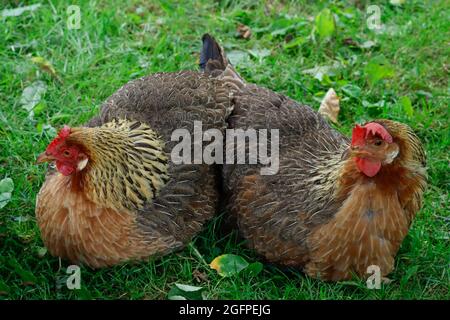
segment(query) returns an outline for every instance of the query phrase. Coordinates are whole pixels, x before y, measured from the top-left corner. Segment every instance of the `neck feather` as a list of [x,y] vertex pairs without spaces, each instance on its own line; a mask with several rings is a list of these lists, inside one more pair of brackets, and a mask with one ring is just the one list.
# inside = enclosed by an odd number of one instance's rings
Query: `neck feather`
[[86,152],[89,158],[86,168],[72,177],[74,185],[81,187],[88,195],[92,201],[104,207],[111,207],[118,210],[127,209],[133,211],[144,208],[145,203],[155,198],[168,179],[168,158],[164,151],[164,143],[158,138],[157,134],[146,125],[138,122],[132,122],[125,120],[120,120],[107,123],[101,127],[93,128],[73,128],[67,142],[79,144]]

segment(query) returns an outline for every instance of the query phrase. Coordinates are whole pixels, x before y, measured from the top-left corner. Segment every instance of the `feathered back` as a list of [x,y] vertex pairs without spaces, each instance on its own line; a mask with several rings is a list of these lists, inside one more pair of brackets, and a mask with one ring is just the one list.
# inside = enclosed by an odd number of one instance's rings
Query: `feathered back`
[[[170,159],[171,150],[180,141],[171,141],[172,132],[178,129],[187,129],[191,136],[192,147],[194,143],[194,121],[202,121],[202,130],[217,129],[223,131],[226,126],[226,117],[231,104],[229,90],[225,83],[217,79],[212,78],[205,74],[189,71],[183,71],[175,73],[158,73],[127,83],[109,98],[102,107],[100,115],[100,122],[105,123],[115,119],[125,118],[142,122],[147,124],[160,135],[165,144],[165,151]],[[169,180],[156,199],[146,205],[145,209],[138,213],[139,221],[146,232],[151,232],[155,227],[159,231],[182,241],[190,239],[215,212],[217,200],[217,193],[216,189],[217,177],[213,167],[205,164],[188,164],[174,165],[170,160],[168,173]]]

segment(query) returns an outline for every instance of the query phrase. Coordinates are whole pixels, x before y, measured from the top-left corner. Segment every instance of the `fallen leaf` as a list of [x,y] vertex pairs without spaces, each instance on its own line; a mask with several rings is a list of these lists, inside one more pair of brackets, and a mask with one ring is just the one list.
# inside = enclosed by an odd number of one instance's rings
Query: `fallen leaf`
[[343,40],[343,44],[353,48],[366,49],[370,49],[370,48],[378,46],[379,45],[375,42],[371,40],[368,40],[361,43],[357,41],[352,38],[346,38]]
[[46,92],[47,88],[46,84],[42,81],[35,81],[29,86],[25,88],[22,94],[20,101],[21,106],[29,113],[29,118],[33,118],[34,114],[33,109],[41,100],[42,95]]
[[326,38],[332,36],[335,31],[335,21],[334,16],[331,11],[327,8],[324,8],[315,18],[315,29],[318,34],[321,38]]
[[37,250],[37,254],[39,258],[40,258],[44,257],[47,252],[47,248],[45,247],[38,247]]
[[347,38],[343,39],[343,44],[347,46],[354,47],[359,47],[359,45],[357,41],[356,41],[352,38]]
[[251,31],[250,27],[247,26],[243,24],[239,24],[237,27],[237,30],[238,36],[244,39],[249,39],[251,36]]
[[14,216],[10,218],[15,222],[19,222],[20,223],[25,222],[30,220],[30,217],[28,216]]
[[38,43],[36,40],[33,40],[28,43],[16,43],[10,46],[10,48],[13,52],[14,51],[17,49],[24,49],[33,48],[37,47]]
[[426,97],[427,98],[431,99],[433,97],[432,93],[422,90],[417,90],[416,93],[417,95]]
[[42,134],[46,134],[49,138],[56,136],[57,132],[57,130],[52,126],[48,124],[38,123],[37,127],[37,131]]
[[200,271],[197,269],[196,268],[193,272],[193,276],[196,281],[199,282],[208,282],[208,276],[204,273]]
[[363,100],[362,103],[363,106],[369,108],[381,108],[385,107],[386,103],[384,100],[381,100],[377,102],[370,102],[366,100]]
[[369,40],[364,42],[360,45],[360,48],[367,49],[374,47],[378,45],[376,42]]
[[39,2],[38,4],[34,4],[29,6],[20,7],[12,9],[6,9],[2,10],[1,15],[3,17],[8,17],[19,16],[23,14],[24,12],[29,11],[34,11],[40,7],[41,5]]
[[268,49],[252,49],[248,51],[252,56],[260,60],[261,60],[266,57],[270,55],[271,53],[272,52]]
[[339,123],[337,119],[339,114],[340,109],[339,102],[339,98],[333,88],[330,88],[326,94],[322,101],[319,109],[318,112],[326,118],[330,120],[335,123]]
[[205,300],[205,296],[203,290],[204,292],[205,288],[175,283],[173,287],[171,289],[168,294],[168,299],[171,300]]
[[335,74],[335,69],[340,68],[340,63],[336,62],[332,65],[316,66],[316,67],[309,69],[303,70],[302,73],[312,75],[312,76],[320,81],[322,81],[325,75],[331,76]]
[[1,209],[7,205],[11,198],[13,190],[14,190],[14,184],[12,179],[10,178],[5,178],[0,181],[0,209]]
[[51,63],[47,60],[42,57],[36,56],[38,57],[32,57],[31,60],[36,65],[45,72],[49,74],[55,78],[59,81],[61,81],[58,75],[57,74],[55,69]]
[[391,279],[386,277],[382,277],[381,279],[381,283],[385,284],[386,285],[387,285],[393,282],[394,280]]
[[232,254],[225,254],[217,257],[210,263],[210,267],[215,270],[223,277],[228,277],[237,274],[241,271],[249,266],[249,263],[245,259],[240,256]]

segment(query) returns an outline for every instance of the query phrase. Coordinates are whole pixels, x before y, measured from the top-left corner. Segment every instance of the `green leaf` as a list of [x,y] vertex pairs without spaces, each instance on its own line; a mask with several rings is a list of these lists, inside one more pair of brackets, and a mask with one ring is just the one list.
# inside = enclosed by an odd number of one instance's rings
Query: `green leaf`
[[409,97],[407,96],[402,96],[399,100],[403,108],[403,111],[410,117],[412,117],[414,114],[414,110],[412,106],[412,103]]
[[47,252],[47,248],[45,247],[38,247],[36,251],[39,258],[40,256],[40,258],[44,257]]
[[315,21],[315,29],[318,34],[321,38],[326,38],[332,36],[335,31],[335,20],[333,15],[331,11],[327,8],[325,9],[324,9],[316,16]]
[[204,294],[203,293],[204,289],[203,287],[199,287],[188,285],[175,283],[175,284],[171,289],[168,294],[168,299],[171,300],[205,300]]
[[255,28],[254,32],[258,33],[270,31],[270,35],[273,37],[284,36],[288,33],[293,31],[307,24],[307,23],[308,22],[297,19],[285,18],[279,18],[273,21],[269,27],[267,27],[259,29]]
[[248,51],[252,56],[260,60],[268,56],[270,56],[271,52],[269,49],[252,49]]
[[394,69],[385,58],[379,57],[373,59],[365,66],[364,71],[370,83],[374,84],[383,79],[393,77],[395,71]]
[[245,259],[240,256],[232,254],[225,254],[215,258],[210,264],[210,267],[218,272],[218,274],[224,277],[228,277],[237,274],[242,270],[248,267],[249,263]]
[[417,92],[416,90],[416,94],[419,96],[425,97],[431,99],[433,97],[432,93],[422,90],[418,90]]
[[57,133],[56,129],[52,126],[48,124],[44,124],[43,126],[42,124],[41,131],[39,132],[44,133],[50,138],[51,138],[55,137]]
[[335,70],[339,68],[340,64],[337,62],[332,65],[317,66],[313,68],[304,70],[301,72],[304,74],[308,74],[312,76],[318,80],[322,82],[323,79],[327,76],[335,76],[336,74]]
[[10,178],[5,178],[0,181],[0,193],[4,193],[7,192],[11,193],[12,192],[14,188],[14,184],[12,179]]
[[10,178],[5,178],[0,181],[0,209],[1,209],[6,206],[9,201],[10,201],[14,188],[14,184],[12,179]]
[[354,98],[359,98],[361,95],[361,88],[355,85],[347,84],[340,89],[347,95]]
[[260,262],[254,262],[250,264],[249,264],[247,268],[244,269],[245,273],[246,273],[252,276],[256,276],[260,273],[262,272],[263,268],[263,264]]
[[41,96],[46,92],[47,88],[46,84],[42,81],[34,81],[30,86],[26,87],[22,93],[20,101],[21,106],[29,113],[29,117],[32,118],[34,114],[33,108],[41,101]]

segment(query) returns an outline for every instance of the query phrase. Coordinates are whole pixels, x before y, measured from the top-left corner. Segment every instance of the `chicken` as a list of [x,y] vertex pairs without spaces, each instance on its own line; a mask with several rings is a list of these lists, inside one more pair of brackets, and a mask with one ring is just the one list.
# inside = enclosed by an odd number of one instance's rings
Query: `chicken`
[[[279,171],[272,175],[264,175],[260,173],[261,164],[226,164],[223,169],[224,189],[227,194],[227,207],[232,216],[236,217],[239,230],[250,246],[269,262],[302,269],[311,277],[334,281],[349,279],[355,274],[364,277],[370,265],[379,266],[382,277],[393,271],[395,256],[416,214],[421,207],[427,176],[424,150],[418,137],[408,125],[388,120],[374,120],[362,125],[354,125],[351,140],[334,129],[316,111],[289,98],[253,84],[244,83],[233,97],[234,109],[228,120],[230,128],[279,130]],[[204,53],[208,62],[204,67],[206,73],[216,75],[230,68],[222,49]],[[209,47],[220,46],[209,36],[204,36],[203,41],[210,42]]]
[[36,216],[44,244],[52,255],[60,257],[95,268],[110,266],[129,260],[139,260],[163,255],[182,248],[201,230],[204,223],[214,215],[217,208],[217,170],[213,165],[184,163],[176,164],[172,161],[171,150],[179,141],[171,141],[172,132],[177,129],[186,129],[192,136],[195,120],[201,121],[203,129],[224,129],[226,116],[230,113],[230,91],[223,81],[212,78],[203,73],[188,71],[173,73],[159,73],[129,82],[112,95],[103,105],[99,116],[95,117],[82,127],[64,127],[38,158],[38,162],[51,162],[56,164],[56,170],[50,170],[36,200]]

